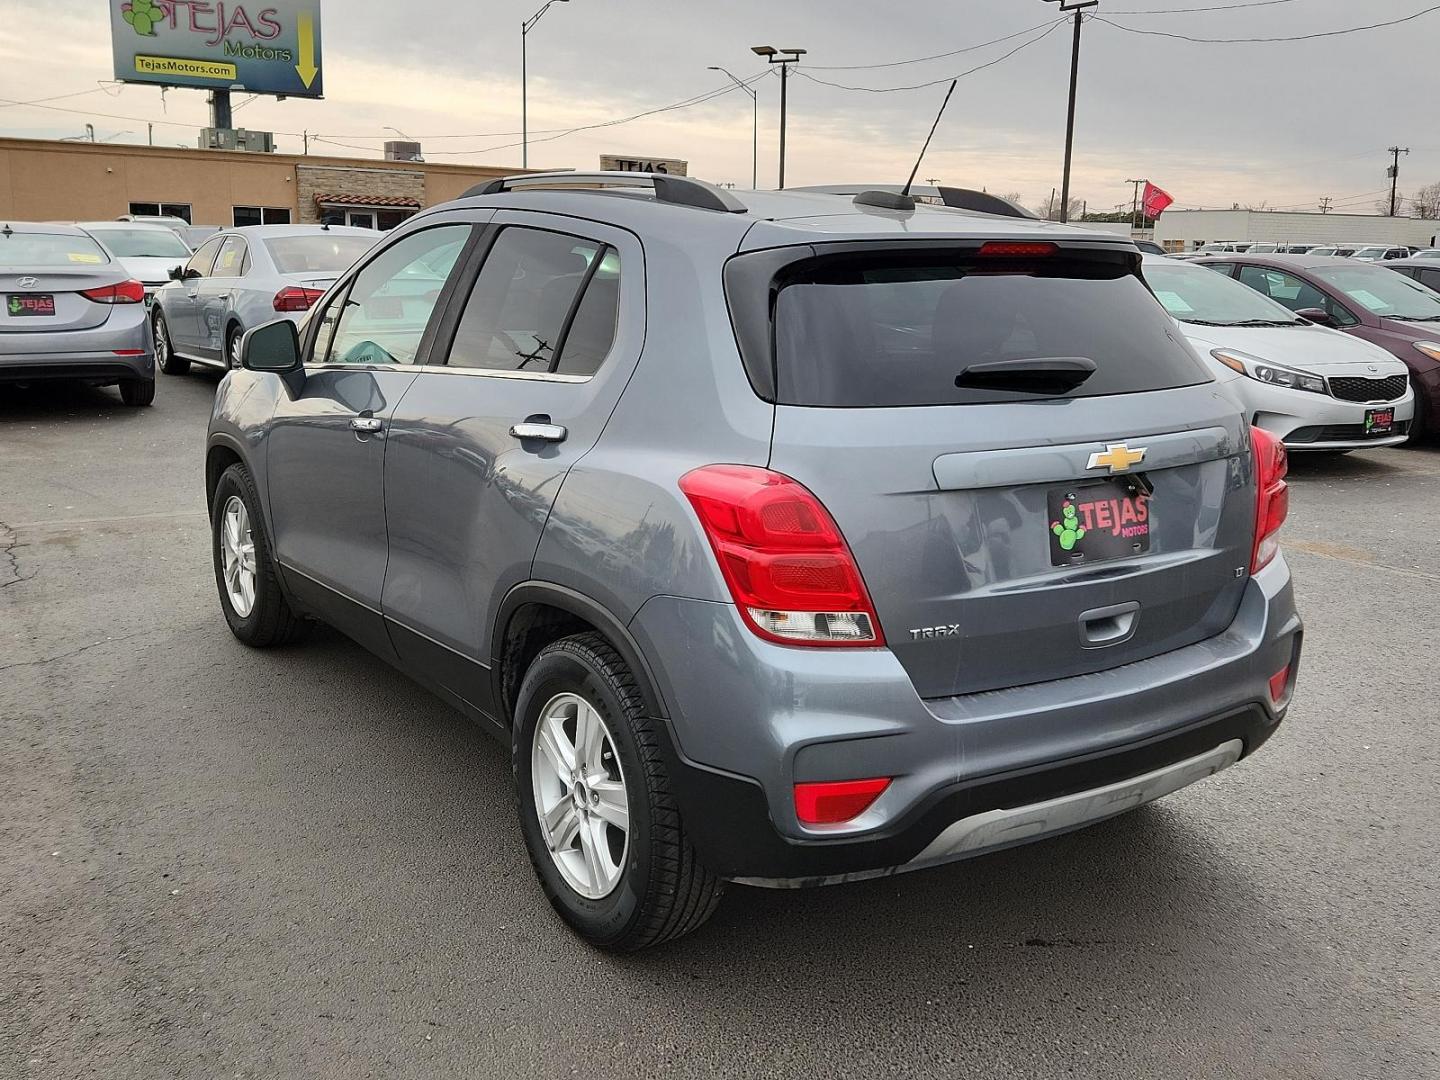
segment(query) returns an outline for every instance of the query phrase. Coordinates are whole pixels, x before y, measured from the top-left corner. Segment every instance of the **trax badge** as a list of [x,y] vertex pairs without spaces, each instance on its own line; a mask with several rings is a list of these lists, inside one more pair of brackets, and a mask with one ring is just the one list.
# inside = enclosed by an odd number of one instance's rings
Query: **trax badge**
[[1087,465],[1087,469],[1106,468],[1113,474],[1129,471],[1131,467],[1143,461],[1147,448],[1142,447],[1131,450],[1124,442],[1116,444],[1108,444],[1105,451],[1091,454]]

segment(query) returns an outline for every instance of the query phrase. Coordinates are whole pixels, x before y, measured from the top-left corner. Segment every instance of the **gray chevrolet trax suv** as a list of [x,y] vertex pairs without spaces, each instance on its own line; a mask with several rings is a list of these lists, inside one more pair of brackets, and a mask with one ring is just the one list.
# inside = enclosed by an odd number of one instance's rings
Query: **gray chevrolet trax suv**
[[774,887],[827,884],[931,866],[1078,828],[1158,798],[1233,764],[1271,736],[1291,699],[1302,641],[1289,572],[1276,544],[1287,507],[1284,448],[1246,423],[1141,279],[1138,249],[1115,237],[1018,217],[912,204],[895,194],[731,193],[678,176],[560,174],[499,179],[411,219],[339,277],[299,327],[287,320],[251,329],[215,400],[205,463],[222,612],[237,638],[254,647],[296,641],[316,619],[333,625],[479,722],[510,746],[520,829],[542,887],[564,921],[597,946],[629,951],[682,935],[707,919],[727,881]]

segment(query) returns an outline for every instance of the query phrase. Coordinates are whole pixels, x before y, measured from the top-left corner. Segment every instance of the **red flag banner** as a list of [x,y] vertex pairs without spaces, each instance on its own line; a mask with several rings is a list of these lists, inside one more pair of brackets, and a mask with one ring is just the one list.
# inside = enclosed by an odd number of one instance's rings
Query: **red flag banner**
[[1147,181],[1144,189],[1143,202],[1143,210],[1146,217],[1152,219],[1158,218],[1163,211],[1175,202],[1173,197],[1162,189]]

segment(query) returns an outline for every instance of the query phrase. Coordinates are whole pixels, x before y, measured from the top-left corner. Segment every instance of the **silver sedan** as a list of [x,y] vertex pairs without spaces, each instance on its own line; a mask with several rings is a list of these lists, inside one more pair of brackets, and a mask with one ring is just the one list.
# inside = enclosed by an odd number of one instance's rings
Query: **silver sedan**
[[60,224],[15,223],[0,224],[0,382],[23,383],[53,378],[80,379],[95,385],[118,385],[125,404],[140,406],[152,404],[155,390],[155,357],[145,305],[145,287],[81,228]]
[[208,239],[155,295],[153,318],[157,360],[166,374],[184,374],[193,363],[223,368],[238,367],[240,338],[246,330],[283,317],[299,322],[330,285],[381,237],[376,231],[342,226],[264,225],[225,230]]

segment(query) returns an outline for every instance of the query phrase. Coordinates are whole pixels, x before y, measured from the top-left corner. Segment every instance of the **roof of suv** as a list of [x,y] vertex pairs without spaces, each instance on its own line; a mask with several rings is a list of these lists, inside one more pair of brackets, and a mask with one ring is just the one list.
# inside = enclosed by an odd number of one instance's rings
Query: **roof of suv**
[[1270,254],[1250,255],[1243,253],[1225,253],[1207,257],[1206,261],[1220,263],[1230,263],[1241,262],[1280,269],[1314,270],[1337,266],[1352,267],[1369,264],[1346,257],[1330,256],[1317,256],[1306,254]]
[[725,212],[660,201],[643,194],[576,188],[563,189],[526,187],[495,194],[469,196],[424,212],[425,216],[447,208],[472,207],[518,209],[546,212],[600,221],[648,234],[673,230],[678,233],[710,230],[727,232],[748,248],[851,239],[905,238],[910,239],[1049,237],[1126,244],[1127,239],[1112,234],[1030,218],[1007,217],[921,203],[909,211],[857,205],[849,195],[796,191],[725,192],[743,207],[743,212]]

